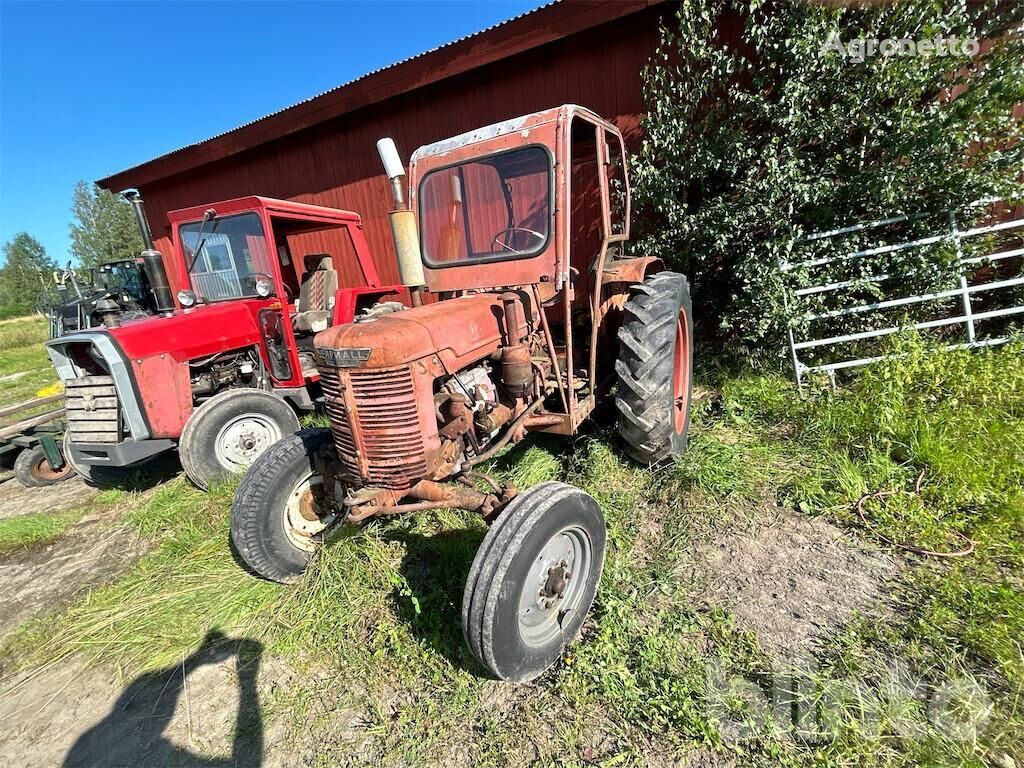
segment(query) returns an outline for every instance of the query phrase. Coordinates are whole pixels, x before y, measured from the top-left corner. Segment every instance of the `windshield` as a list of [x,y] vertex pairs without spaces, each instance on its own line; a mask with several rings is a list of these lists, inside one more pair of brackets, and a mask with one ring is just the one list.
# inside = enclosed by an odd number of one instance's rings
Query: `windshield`
[[134,263],[113,263],[99,266],[99,279],[103,286],[109,290],[118,290],[127,294],[138,303],[145,300],[146,291],[143,285],[140,271]]
[[269,275],[271,270],[263,228],[259,215],[254,212],[211,219],[203,228],[201,221],[180,225],[179,232],[186,264],[193,264],[189,274],[192,287],[198,299],[209,302],[246,297],[256,297],[255,278],[259,274]]
[[472,261],[493,261],[537,255],[548,242],[551,218],[551,166],[549,153],[540,146],[529,146],[427,173],[420,186],[419,199],[421,236],[425,261],[434,266],[445,266]]

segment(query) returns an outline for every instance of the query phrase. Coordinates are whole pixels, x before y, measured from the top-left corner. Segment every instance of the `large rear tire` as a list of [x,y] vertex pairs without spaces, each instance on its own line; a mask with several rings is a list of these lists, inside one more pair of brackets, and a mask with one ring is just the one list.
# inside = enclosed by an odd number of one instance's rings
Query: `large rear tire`
[[185,425],[178,446],[181,464],[190,480],[203,491],[233,475],[244,473],[265,450],[285,436],[296,432],[301,428],[296,414],[284,400],[262,390],[250,389],[231,389],[219,393],[198,407],[191,415]]
[[639,463],[649,465],[682,453],[686,448],[692,393],[692,306],[687,278],[675,272],[661,272],[640,283],[624,308],[625,319],[618,333],[620,348],[616,369],[618,384],[615,402],[619,413],[619,429],[627,454]]
[[237,552],[248,567],[263,578],[281,583],[292,583],[301,577],[328,527],[334,522],[334,517],[325,509],[322,461],[331,461],[334,451],[330,429],[305,429],[288,436],[271,446],[253,464],[237,489],[231,510],[231,539]]
[[580,489],[557,481],[533,486],[511,502],[493,524],[477,552],[468,577],[462,605],[463,633],[473,655],[495,678],[522,683],[534,679],[554,664],[562,655],[567,645],[576,637],[593,602],[603,567],[606,538],[604,518],[596,501]]

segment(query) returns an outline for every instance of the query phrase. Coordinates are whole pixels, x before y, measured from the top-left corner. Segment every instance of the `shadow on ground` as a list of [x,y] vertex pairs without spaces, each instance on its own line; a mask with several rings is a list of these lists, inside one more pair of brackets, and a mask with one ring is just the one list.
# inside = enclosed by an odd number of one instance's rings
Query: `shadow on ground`
[[[210,632],[200,647],[190,656],[174,666],[142,675],[128,685],[103,719],[77,739],[64,759],[63,766],[97,766],[120,765],[222,767],[260,765],[264,754],[263,726],[257,684],[263,648],[261,643],[248,639],[230,640],[218,632]],[[179,707],[198,706],[196,701],[189,702],[189,675],[202,666],[221,664],[232,657],[237,657],[238,707],[234,725],[230,754],[213,757],[202,755],[172,742],[165,733]]]
[[461,606],[464,587],[476,551],[485,533],[476,527],[449,531],[430,536],[404,531],[389,532],[388,537],[405,544],[407,552],[399,568],[406,584],[395,588],[393,597],[401,619],[408,623],[413,634],[458,668],[480,675],[483,671],[465,646],[461,626]]

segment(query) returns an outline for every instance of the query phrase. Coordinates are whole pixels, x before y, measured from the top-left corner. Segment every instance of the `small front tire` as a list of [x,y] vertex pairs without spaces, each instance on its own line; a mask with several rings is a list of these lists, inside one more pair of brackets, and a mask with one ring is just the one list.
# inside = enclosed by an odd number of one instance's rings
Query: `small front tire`
[[231,389],[219,393],[202,404],[191,414],[183,429],[178,448],[181,464],[190,480],[203,491],[233,475],[244,473],[261,454],[284,436],[297,432],[300,427],[297,416],[284,400],[261,390],[251,389]]
[[605,521],[597,502],[582,490],[560,482],[549,482],[532,487],[512,501],[493,524],[477,552],[468,578],[462,606],[463,633],[473,655],[493,676],[505,681],[528,682],[552,666],[579,632],[593,602],[603,567],[606,539]]
[[41,445],[35,445],[20,452],[15,460],[14,469],[16,477],[23,486],[30,487],[43,487],[56,484],[72,477],[77,473],[70,463],[65,460],[64,464],[59,470],[52,467]]
[[231,514],[231,540],[237,552],[246,565],[262,578],[281,583],[292,583],[301,577],[327,528],[334,522],[334,516],[327,510],[322,463],[333,459],[333,445],[329,428],[303,430],[288,436],[271,446],[253,464],[239,486],[233,500]]

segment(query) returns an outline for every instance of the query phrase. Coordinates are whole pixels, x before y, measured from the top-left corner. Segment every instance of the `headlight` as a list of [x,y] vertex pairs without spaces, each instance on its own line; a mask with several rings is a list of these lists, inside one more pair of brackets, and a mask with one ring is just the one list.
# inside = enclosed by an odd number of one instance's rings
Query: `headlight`
[[274,291],[273,283],[265,278],[257,278],[255,282],[255,289],[258,296],[262,298],[266,298],[272,295]]
[[186,289],[187,290],[180,290],[177,294],[178,301],[183,308],[188,308],[194,306],[196,303],[196,296],[194,292]]

